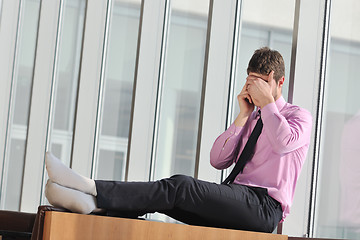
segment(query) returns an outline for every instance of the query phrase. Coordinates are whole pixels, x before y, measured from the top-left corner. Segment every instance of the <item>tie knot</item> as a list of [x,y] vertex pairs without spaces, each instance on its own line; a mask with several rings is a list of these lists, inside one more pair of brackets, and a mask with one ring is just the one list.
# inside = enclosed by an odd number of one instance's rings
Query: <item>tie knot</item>
[[261,117],[261,111],[260,108],[257,112],[256,117]]

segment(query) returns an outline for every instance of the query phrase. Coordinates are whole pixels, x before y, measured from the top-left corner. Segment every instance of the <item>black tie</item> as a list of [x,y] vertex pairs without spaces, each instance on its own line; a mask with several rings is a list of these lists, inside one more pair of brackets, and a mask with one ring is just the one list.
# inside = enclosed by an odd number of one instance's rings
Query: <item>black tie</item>
[[[254,153],[254,149],[259,136],[261,133],[263,125],[262,121],[260,116],[257,122],[239,158],[235,166],[229,175],[222,183],[223,184],[232,184],[236,177],[240,172],[242,173],[245,166],[251,159]],[[237,153],[236,156],[234,157],[237,157]],[[260,114],[260,109],[259,112]]]

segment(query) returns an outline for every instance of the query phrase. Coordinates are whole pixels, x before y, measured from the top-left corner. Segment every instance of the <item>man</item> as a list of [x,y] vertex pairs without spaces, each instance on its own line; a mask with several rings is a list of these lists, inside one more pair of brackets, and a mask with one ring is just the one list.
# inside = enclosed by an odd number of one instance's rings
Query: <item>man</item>
[[[124,216],[140,216],[146,213],[155,212],[163,213],[187,224],[238,229],[267,232],[272,232],[279,222],[285,218],[289,211],[293,198],[296,183],[309,146],[312,121],[309,112],[291,104],[286,103],[281,94],[282,87],[284,83],[284,62],[282,57],[279,53],[268,48],[257,49],[248,64],[248,76],[245,84],[237,98],[240,106],[240,112],[235,121],[227,130],[216,139],[210,154],[210,162],[215,168],[224,169],[230,166],[235,162],[244,163],[239,174],[235,172],[236,179],[228,181],[224,184],[211,183],[195,179],[191,177],[179,175],[153,182],[121,182],[92,180],[81,176],[65,166],[51,154],[47,153],[46,158],[46,165],[49,176],[49,180],[45,192],[50,203],[56,206],[64,207],[72,211],[86,214],[94,211],[98,208],[117,212]],[[241,155],[254,127],[258,121],[263,126],[256,145],[255,149],[250,158],[246,159]],[[261,114],[254,110],[256,106],[261,112],[262,123],[258,120]]]

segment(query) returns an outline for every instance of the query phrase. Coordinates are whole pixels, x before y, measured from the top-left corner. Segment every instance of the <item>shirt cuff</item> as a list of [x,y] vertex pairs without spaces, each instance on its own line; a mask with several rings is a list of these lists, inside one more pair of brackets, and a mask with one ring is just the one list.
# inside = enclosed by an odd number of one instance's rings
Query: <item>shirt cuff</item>
[[275,113],[279,112],[279,111],[275,103],[275,102],[271,103],[270,103],[265,106],[261,109],[261,118],[266,121],[266,119],[270,117]]

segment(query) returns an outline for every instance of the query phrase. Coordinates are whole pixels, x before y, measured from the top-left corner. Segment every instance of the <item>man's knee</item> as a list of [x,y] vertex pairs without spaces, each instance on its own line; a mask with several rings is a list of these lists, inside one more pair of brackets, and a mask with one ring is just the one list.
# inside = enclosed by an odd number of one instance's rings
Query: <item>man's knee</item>
[[185,187],[193,185],[194,181],[194,178],[189,176],[183,175],[178,174],[171,177],[170,178],[177,187],[185,188]]
[[189,209],[187,208],[194,205],[194,199],[197,199],[199,195],[197,186],[196,181],[193,177],[188,176],[184,175],[175,175],[171,177],[170,176],[171,185],[172,183],[175,190],[175,206],[181,209]]

